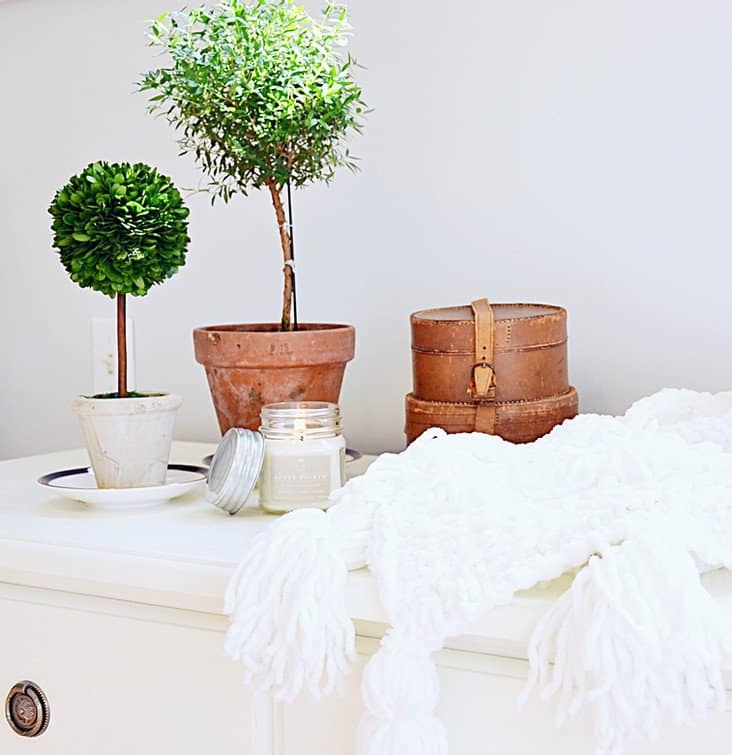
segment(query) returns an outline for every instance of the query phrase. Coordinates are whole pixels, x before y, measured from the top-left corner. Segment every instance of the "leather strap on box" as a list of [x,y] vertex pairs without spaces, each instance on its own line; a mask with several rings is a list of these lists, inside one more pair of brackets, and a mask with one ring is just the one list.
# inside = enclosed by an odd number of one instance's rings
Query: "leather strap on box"
[[475,327],[475,361],[472,372],[472,381],[471,392],[473,399],[477,402],[475,431],[493,434],[495,431],[496,416],[495,395],[495,369],[493,364],[494,352],[494,319],[492,307],[486,298],[471,302],[471,306],[473,310]]

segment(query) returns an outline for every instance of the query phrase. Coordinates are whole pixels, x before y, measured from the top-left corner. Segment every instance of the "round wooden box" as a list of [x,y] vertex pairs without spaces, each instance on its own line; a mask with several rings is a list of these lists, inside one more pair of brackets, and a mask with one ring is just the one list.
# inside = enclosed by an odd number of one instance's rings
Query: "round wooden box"
[[[493,304],[494,330],[493,363],[495,370],[496,402],[529,401],[565,393],[569,390],[567,355],[567,312],[562,307],[539,304]],[[469,402],[476,354],[474,316],[470,305],[419,311],[411,316],[414,397],[422,400],[446,402]]]
[[406,435],[409,443],[429,427],[441,427],[450,432],[471,432],[475,430],[497,434],[513,442],[528,442],[542,436],[564,420],[576,416],[578,409],[578,394],[569,384],[567,357],[567,312],[562,307],[540,304],[490,304],[485,300],[479,300],[470,305],[418,311],[411,316],[413,368],[413,391],[406,399]]

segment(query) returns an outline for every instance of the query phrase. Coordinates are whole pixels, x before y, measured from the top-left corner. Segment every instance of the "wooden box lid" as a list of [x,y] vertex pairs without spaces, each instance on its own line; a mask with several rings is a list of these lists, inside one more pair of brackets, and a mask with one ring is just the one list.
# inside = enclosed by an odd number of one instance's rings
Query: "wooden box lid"
[[[494,348],[496,352],[512,351],[523,348],[564,343],[567,338],[567,313],[563,307],[541,304],[498,303],[492,305],[494,321]],[[421,310],[411,315],[412,349],[418,351],[457,354],[473,354],[475,349],[474,316],[471,306],[455,306],[443,308]]]

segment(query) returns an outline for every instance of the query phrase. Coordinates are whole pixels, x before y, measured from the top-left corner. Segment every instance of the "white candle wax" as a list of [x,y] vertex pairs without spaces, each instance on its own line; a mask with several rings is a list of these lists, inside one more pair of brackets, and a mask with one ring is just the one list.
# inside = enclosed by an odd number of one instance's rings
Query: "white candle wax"
[[342,434],[334,437],[320,438],[295,437],[284,439],[266,439],[264,460],[260,481],[260,504],[265,510],[275,513],[282,513],[308,507],[328,508],[330,493],[343,485],[345,481],[345,453],[346,443]]

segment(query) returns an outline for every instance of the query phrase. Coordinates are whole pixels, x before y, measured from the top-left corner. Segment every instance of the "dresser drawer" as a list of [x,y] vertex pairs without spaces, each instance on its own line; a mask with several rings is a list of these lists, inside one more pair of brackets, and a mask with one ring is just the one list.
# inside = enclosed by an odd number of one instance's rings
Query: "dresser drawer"
[[[253,740],[250,728],[252,695],[241,683],[241,668],[223,654],[224,617],[0,584],[0,594],[15,594],[0,599],[0,682],[3,696],[18,680],[31,679],[44,690],[50,702],[51,720],[47,731],[35,739],[22,738],[0,721],[0,754],[5,755],[220,755],[356,755],[355,732],[363,711],[359,684],[365,662],[378,646],[376,638],[358,638],[359,655],[343,692],[315,706],[303,698],[290,705],[274,705],[274,719],[259,721],[264,730]],[[592,715],[584,715],[558,732],[553,726],[550,708],[533,699],[521,713],[515,703],[526,678],[526,662],[477,652],[446,650],[435,654],[443,688],[437,712],[447,726],[451,755],[587,755],[595,750]],[[715,714],[699,726],[680,730],[664,729],[662,740],[649,744],[631,744],[626,755],[688,755],[693,752],[718,752],[720,742],[732,738],[732,714]]]
[[[441,694],[437,712],[446,727],[451,755],[592,755],[595,751],[593,707],[589,705],[585,713],[559,730],[555,727],[551,707],[534,696],[522,711],[517,708],[517,700],[526,682],[528,665],[525,661],[473,652],[443,650],[434,655],[440,676]],[[355,730],[363,711],[360,684],[364,665],[379,645],[371,638],[358,638],[359,658],[346,682],[344,695],[333,697],[316,705],[300,700],[289,706],[282,706],[278,713],[281,722],[280,755],[356,755]],[[670,724],[662,729],[662,736],[656,743],[630,743],[624,755],[709,755],[728,751],[721,743],[732,740],[732,712],[711,714],[706,721],[696,726],[676,729]],[[303,740],[309,744],[305,751],[302,746]]]
[[[0,721],[0,754],[11,755],[199,755],[213,751],[220,755],[245,755],[249,750],[249,693],[241,682],[241,669],[223,654],[223,630],[195,627],[219,618],[180,611],[157,611],[148,607],[80,596],[63,601],[70,605],[43,605],[45,598],[60,602],[50,591],[22,589],[23,599],[0,598],[0,692],[2,699],[17,681],[30,679],[46,692],[50,706],[50,723],[46,732],[35,738],[25,738],[14,733],[4,720]],[[85,607],[73,607],[76,600]]]

